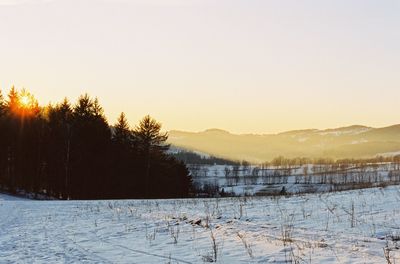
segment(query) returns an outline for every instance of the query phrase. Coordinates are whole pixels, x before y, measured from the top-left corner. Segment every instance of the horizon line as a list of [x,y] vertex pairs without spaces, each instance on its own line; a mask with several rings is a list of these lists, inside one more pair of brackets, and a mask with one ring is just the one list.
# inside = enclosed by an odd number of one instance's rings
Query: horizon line
[[242,133],[232,132],[226,129],[216,128],[216,127],[204,129],[205,130],[198,130],[196,131],[190,130],[172,129],[166,131],[168,132],[175,132],[196,133],[201,133],[213,131],[218,131],[234,135],[261,135],[259,136],[268,135],[277,135],[294,132],[311,131],[321,131],[321,132],[325,131],[342,129],[354,127],[361,127],[369,129],[381,129],[393,127],[398,126],[400,126],[400,123],[390,125],[377,127],[362,125],[348,125],[336,127],[324,128],[310,128],[298,129],[286,130],[278,132],[272,133],[274,132],[268,133],[269,132],[263,133],[251,133],[253,132]]

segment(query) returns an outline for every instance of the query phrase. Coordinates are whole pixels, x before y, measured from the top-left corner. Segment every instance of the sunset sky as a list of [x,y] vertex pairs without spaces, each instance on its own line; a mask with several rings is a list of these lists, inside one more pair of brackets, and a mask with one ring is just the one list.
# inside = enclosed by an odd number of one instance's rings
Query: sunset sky
[[379,127],[400,123],[400,2],[393,0],[381,1],[357,0],[317,0],[313,1],[285,0],[87,0],[0,0],[0,89],[6,94],[12,85],[30,90],[42,105],[68,97],[72,102],[85,92],[98,97],[105,110],[110,123],[114,123],[120,112],[124,111],[132,125],[148,113],[163,123],[165,129],[200,131],[209,128],[221,128],[237,133],[271,133],[302,128],[329,128],[357,124]]

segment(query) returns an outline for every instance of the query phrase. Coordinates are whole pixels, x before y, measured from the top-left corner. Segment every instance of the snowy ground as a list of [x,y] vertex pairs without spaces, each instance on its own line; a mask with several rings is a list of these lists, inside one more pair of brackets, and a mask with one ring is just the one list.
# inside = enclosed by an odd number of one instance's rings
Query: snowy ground
[[[357,165],[352,165],[342,169],[334,167],[330,165],[311,165],[295,166],[284,168],[270,166],[264,169],[259,166],[237,167],[236,172],[234,166],[226,165],[188,165],[192,175],[194,183],[200,187],[206,184],[213,186],[218,186],[220,190],[231,193],[238,196],[270,195],[279,193],[283,186],[290,194],[324,192],[335,190],[347,190],[360,187],[353,187],[352,185],[363,185],[378,186],[398,184],[400,181],[400,165],[396,163],[378,163],[361,166]],[[389,177],[391,172],[396,177]]]
[[400,253],[396,244],[400,234],[400,187],[392,186],[385,189],[378,188],[337,193],[275,198],[244,198],[136,201],[34,201],[0,195],[0,263],[201,263],[217,261],[217,263],[387,263],[384,256],[385,248],[393,264],[400,261]]

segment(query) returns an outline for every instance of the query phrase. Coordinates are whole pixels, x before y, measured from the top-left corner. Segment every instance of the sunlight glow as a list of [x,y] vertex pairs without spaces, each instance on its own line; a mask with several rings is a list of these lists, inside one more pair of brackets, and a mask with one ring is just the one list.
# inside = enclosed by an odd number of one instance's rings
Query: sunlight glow
[[17,97],[16,103],[12,108],[14,113],[15,113],[22,116],[32,116],[37,113],[39,112],[39,106],[37,101],[33,95],[27,91],[26,90],[22,90]]
[[219,128],[235,133],[251,133],[264,134],[311,128],[321,129],[348,126],[357,124],[375,127],[388,126],[399,123],[400,72],[400,1],[347,0],[323,1],[274,0],[270,1],[188,0],[97,0],[81,1],[59,0],[0,0],[1,36],[0,47],[0,88],[5,95],[11,86],[26,87],[45,105],[66,98],[74,102],[81,95],[86,93],[99,98],[106,110],[107,119],[114,124],[121,112],[125,112],[128,120],[134,123],[149,114],[163,123],[166,130],[202,131],[211,128]]
[[20,99],[20,103],[21,107],[25,108],[29,108],[29,107],[31,103],[31,98],[27,95],[23,95]]

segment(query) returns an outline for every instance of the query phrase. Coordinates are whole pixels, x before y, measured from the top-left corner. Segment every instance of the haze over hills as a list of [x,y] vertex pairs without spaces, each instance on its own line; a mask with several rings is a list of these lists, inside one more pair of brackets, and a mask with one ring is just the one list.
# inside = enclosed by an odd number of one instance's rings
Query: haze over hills
[[322,130],[313,129],[290,131],[277,134],[266,134],[262,135],[252,134],[232,134],[227,131],[218,129],[209,129],[202,132],[186,132],[173,130],[169,132],[169,143],[174,146],[187,149],[211,154],[217,156],[237,160],[246,160],[254,162],[261,162],[270,160],[281,155],[289,158],[300,157],[305,157],[316,158],[320,157],[343,158],[364,158],[382,155],[400,154],[400,124],[382,128],[375,128],[364,126],[355,125],[353,126]]

